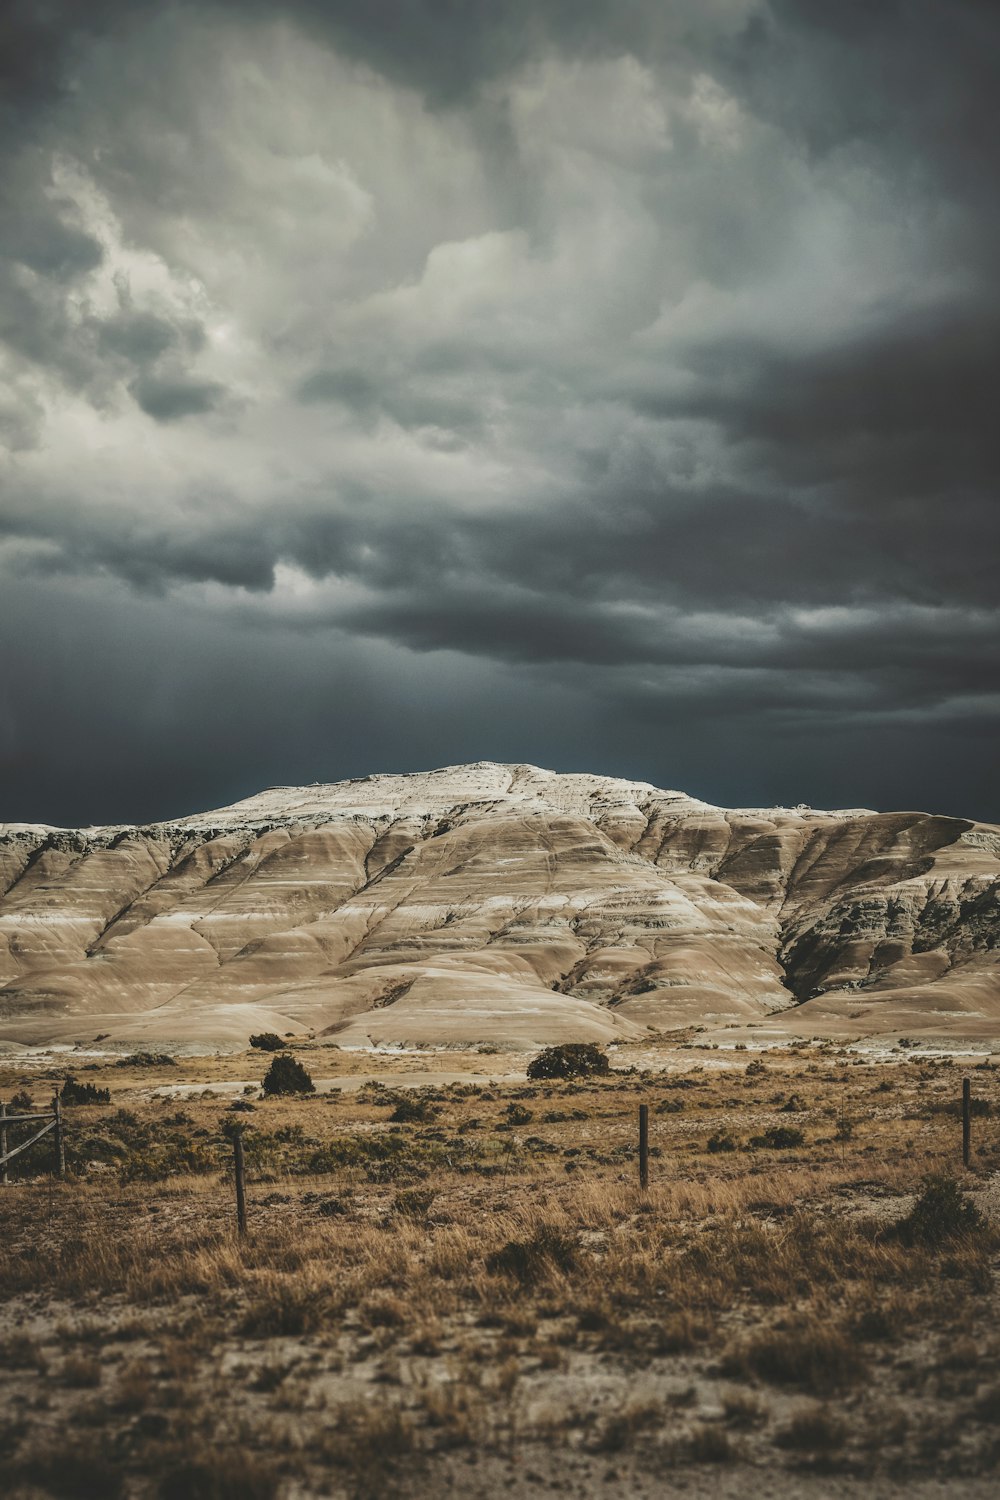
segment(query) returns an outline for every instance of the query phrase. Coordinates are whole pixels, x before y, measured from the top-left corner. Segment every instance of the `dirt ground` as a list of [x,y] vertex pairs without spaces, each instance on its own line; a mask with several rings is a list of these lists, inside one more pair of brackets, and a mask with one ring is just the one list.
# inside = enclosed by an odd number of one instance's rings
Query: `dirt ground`
[[[260,1085],[273,1057],[259,1051],[174,1059],[84,1051],[3,1059],[0,1100],[43,1109],[69,1074],[98,1092],[96,1102],[65,1105],[68,1178],[53,1177],[51,1137],[20,1158],[0,1196],[0,1489],[19,1500],[35,1496],[210,1500],[526,1494],[854,1497],[993,1496],[1000,1459],[1000,1076],[990,1055],[953,1056],[928,1045],[864,1049],[806,1040],[767,1050],[713,1045],[695,1033],[654,1046],[612,1048],[610,1074],[572,1081],[527,1081],[525,1055],[487,1052],[348,1052],[310,1042],[293,1046],[316,1092],[263,1098]],[[232,1163],[237,1129],[247,1158],[248,1234],[236,1234]],[[638,1105],[650,1111],[650,1187],[640,1190],[636,1156]],[[961,1079],[973,1086],[972,1162],[961,1165]]]

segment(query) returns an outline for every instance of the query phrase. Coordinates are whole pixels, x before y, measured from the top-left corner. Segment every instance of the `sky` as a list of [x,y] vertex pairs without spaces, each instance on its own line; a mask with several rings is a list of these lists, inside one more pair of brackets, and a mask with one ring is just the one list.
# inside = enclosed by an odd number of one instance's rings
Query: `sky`
[[167,819],[281,785],[492,759],[642,779],[726,805],[920,809],[997,820],[1000,312],[1000,7],[973,0],[590,0],[87,0],[4,0],[0,29],[0,820],[77,824]]

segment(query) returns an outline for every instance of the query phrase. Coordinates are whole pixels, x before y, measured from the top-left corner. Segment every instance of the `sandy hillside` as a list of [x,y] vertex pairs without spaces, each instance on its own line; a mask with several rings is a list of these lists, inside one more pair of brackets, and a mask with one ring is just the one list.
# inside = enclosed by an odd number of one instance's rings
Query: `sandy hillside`
[[241,1042],[255,1029],[325,1034],[345,1045],[485,1042],[522,1046],[571,1039],[630,1040],[681,1025],[863,1034],[926,1032],[963,1037],[1000,1037],[1000,829],[965,820],[916,812],[819,811],[805,807],[727,810],[648,784],[481,762],[427,773],[270,790],[224,809],[153,825],[76,829],[6,824],[0,831],[0,1039],[13,1045],[88,1039]]

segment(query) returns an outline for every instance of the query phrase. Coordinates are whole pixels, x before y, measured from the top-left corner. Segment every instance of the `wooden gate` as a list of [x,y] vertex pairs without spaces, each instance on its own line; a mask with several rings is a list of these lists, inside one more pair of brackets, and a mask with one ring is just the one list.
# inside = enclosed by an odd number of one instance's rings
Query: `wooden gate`
[[[61,1102],[57,1093],[50,1111],[8,1114],[5,1105],[0,1104],[0,1183],[9,1183],[8,1163],[51,1132],[54,1136],[56,1169],[60,1177],[65,1177],[65,1151]],[[44,1122],[38,1130],[26,1140],[8,1150],[8,1127],[36,1122]]]

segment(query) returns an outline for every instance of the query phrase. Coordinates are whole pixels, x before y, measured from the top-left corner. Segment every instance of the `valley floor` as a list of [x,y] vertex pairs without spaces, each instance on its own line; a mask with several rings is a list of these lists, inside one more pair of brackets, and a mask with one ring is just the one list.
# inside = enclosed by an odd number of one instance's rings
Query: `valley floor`
[[[690,1037],[687,1046],[616,1048],[611,1075],[573,1082],[527,1082],[524,1056],[472,1052],[373,1056],[311,1044],[293,1050],[321,1086],[315,1094],[262,1099],[258,1084],[271,1059],[257,1052],[169,1061],[78,1056],[73,1074],[111,1098],[67,1108],[67,1181],[50,1176],[46,1141],[0,1194],[0,1487],[12,1497],[91,1497],[95,1500],[304,1500],[308,1496],[509,1495],[790,1497],[994,1495],[1000,1459],[1000,1076],[987,1056],[970,1061],[906,1050],[877,1058],[830,1042],[802,1042],[763,1053],[714,1049]],[[66,1076],[67,1059],[33,1057],[2,1067],[0,1097],[43,1105]],[[235,1233],[232,1135],[242,1126],[247,1161],[249,1234]],[[652,1159],[649,1191],[638,1187],[635,1146],[638,1104],[649,1106]],[[962,1170],[960,1104],[962,1075],[973,1080],[972,1170]]]

